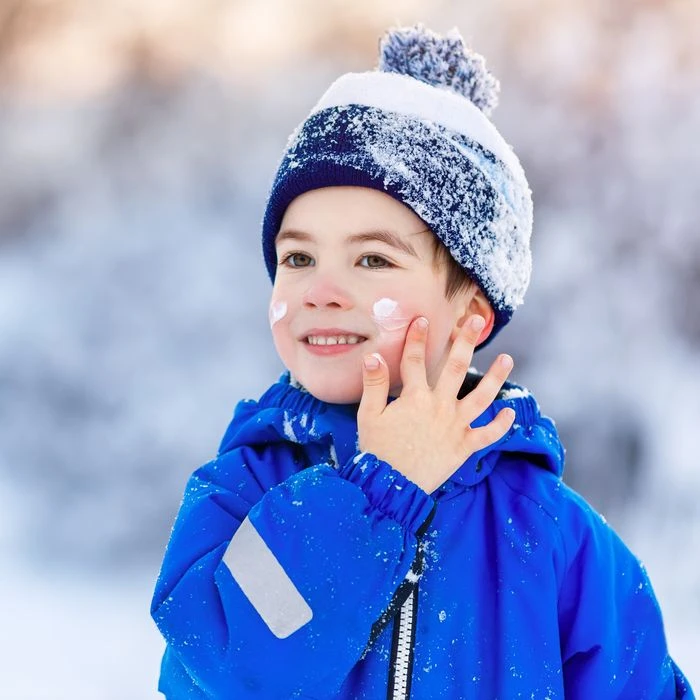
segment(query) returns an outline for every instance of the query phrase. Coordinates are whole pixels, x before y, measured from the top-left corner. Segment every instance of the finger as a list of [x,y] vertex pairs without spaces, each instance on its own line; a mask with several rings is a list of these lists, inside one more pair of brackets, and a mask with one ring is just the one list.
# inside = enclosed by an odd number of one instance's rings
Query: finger
[[485,325],[485,319],[478,315],[472,315],[463,325],[453,343],[444,366],[435,387],[436,392],[445,399],[450,398],[455,400],[468,371],[479,336]]
[[469,448],[472,453],[483,449],[495,443],[505,436],[512,426],[515,419],[515,411],[510,408],[503,408],[491,422],[482,427],[474,429],[469,429],[467,439],[469,444]]
[[465,421],[469,424],[486,410],[496,398],[513,367],[513,360],[508,354],[500,354],[474,389],[460,401],[460,409],[463,413]]
[[426,360],[426,346],[428,330],[428,320],[422,316],[412,320],[407,333],[401,360],[400,370],[403,387],[427,387]]
[[374,353],[363,358],[363,391],[358,409],[358,424],[370,417],[381,414],[387,404],[390,385],[388,367],[379,353]]

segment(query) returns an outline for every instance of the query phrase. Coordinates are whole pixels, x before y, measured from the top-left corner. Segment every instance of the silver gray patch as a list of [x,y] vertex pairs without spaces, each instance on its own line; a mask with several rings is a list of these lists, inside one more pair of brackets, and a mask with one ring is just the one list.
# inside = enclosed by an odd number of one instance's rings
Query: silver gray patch
[[309,622],[314,617],[311,609],[274,555],[247,516],[234,535],[224,555],[223,560],[241,589],[273,634],[283,640]]

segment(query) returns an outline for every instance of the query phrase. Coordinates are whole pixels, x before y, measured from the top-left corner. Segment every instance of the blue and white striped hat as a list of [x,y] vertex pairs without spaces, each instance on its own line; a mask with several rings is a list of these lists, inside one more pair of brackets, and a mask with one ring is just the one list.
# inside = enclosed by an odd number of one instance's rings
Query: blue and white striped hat
[[285,210],[294,198],[307,191],[328,186],[354,185],[379,189],[411,208],[439,238],[459,264],[481,288],[495,311],[495,324],[490,339],[509,321],[516,307],[522,303],[531,273],[530,239],[532,227],[532,195],[518,158],[488,117],[497,103],[499,83],[486,69],[483,57],[467,49],[456,29],[442,37],[420,26],[389,31],[380,42],[380,65],[376,71],[345,74],[335,81],[291,137],[271,188],[263,223],[263,253],[270,277],[274,280],[277,261],[274,242]]

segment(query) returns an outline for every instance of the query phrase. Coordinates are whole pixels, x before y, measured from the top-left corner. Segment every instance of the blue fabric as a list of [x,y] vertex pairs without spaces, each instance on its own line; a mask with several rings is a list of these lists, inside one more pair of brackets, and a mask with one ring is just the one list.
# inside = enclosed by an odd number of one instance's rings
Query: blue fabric
[[438,237],[454,258],[481,288],[495,312],[494,328],[487,341],[491,341],[509,321],[516,306],[521,303],[529,281],[531,256],[529,246],[532,206],[530,194],[501,161],[489,151],[466,136],[420,118],[386,112],[372,107],[351,105],[325,109],[309,117],[295,135],[280,164],[268,199],[262,230],[263,253],[269,276],[274,281],[277,263],[275,241],[285,210],[294,198],[307,191],[328,186],[363,186],[383,191],[412,209]]
[[[216,458],[192,475],[174,527],[152,603],[152,614],[167,643],[159,687],[169,700],[185,698],[385,698],[392,631],[390,624],[367,651],[369,632],[411,567],[426,518],[436,509],[424,539],[426,569],[419,583],[416,644],[411,698],[417,700],[478,698],[659,699],[695,697],[668,654],[659,607],[643,567],[598,514],[560,480],[564,455],[552,421],[541,415],[533,397],[522,391],[507,391],[476,422],[486,423],[506,404],[516,410],[516,424],[498,444],[471,457],[448,482],[430,496],[374,456],[356,451],[356,407],[327,405],[291,385],[286,375],[258,400],[239,403]],[[221,561],[231,537],[247,515],[313,611],[313,620],[285,639],[274,637]]]

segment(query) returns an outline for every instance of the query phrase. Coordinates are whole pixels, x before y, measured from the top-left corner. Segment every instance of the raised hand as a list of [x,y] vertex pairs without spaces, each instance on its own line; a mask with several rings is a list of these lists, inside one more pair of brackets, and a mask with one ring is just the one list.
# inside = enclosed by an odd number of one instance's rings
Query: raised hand
[[388,366],[378,354],[365,356],[363,371],[363,393],[358,411],[359,448],[363,451],[370,452],[388,463],[428,493],[432,493],[450,477],[471,454],[499,440],[511,428],[515,415],[513,409],[505,408],[487,425],[473,429],[469,426],[494,400],[514,365],[510,356],[504,354],[497,358],[474,390],[461,400],[456,398],[470,364],[484,321],[481,316],[471,316],[463,326],[453,344],[444,367],[434,387],[428,386],[425,357],[428,321],[421,317],[413,320],[407,334],[400,367],[403,388],[398,398],[387,405],[390,383]]

